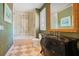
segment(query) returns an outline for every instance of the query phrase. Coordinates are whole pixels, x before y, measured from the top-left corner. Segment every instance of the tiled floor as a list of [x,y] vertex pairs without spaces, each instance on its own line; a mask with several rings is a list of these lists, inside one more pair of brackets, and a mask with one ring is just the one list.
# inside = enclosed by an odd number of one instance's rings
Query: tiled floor
[[16,40],[10,50],[8,51],[7,56],[41,56],[40,52],[41,48],[39,42],[40,41],[32,40]]

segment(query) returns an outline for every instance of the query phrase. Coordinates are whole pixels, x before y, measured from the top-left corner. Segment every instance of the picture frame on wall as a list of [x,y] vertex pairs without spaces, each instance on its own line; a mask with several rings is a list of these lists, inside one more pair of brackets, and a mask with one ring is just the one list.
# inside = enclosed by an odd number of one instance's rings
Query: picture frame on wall
[[73,28],[73,24],[72,13],[72,6],[70,6],[66,8],[59,12],[58,13],[58,25],[60,29],[69,29]]
[[60,22],[60,26],[63,27],[73,26],[72,25],[71,16],[67,16],[67,17],[62,18]]
[[7,23],[12,23],[12,13],[10,8],[6,2],[4,5],[4,21],[9,22]]

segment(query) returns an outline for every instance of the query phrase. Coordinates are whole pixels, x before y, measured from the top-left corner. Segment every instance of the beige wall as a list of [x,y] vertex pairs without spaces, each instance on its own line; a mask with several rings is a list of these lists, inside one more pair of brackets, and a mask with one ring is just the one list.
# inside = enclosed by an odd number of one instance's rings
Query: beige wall
[[29,14],[28,26],[28,31],[30,35],[35,35],[35,13],[33,12],[29,12],[28,16]]
[[14,34],[17,35],[21,35],[29,33],[28,32],[28,13],[24,14],[26,13],[19,12],[15,12],[17,13],[14,13]]
[[14,14],[14,35],[16,36],[23,35],[27,36],[25,35],[31,35],[35,36],[35,11],[27,12],[22,12],[16,11]]

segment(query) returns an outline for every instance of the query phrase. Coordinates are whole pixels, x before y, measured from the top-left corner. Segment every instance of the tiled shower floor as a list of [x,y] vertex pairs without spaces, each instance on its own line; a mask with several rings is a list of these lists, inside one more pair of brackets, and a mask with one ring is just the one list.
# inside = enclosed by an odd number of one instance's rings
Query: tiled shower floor
[[39,42],[40,41],[27,40],[16,40],[6,55],[7,56],[41,56],[40,52],[41,48]]

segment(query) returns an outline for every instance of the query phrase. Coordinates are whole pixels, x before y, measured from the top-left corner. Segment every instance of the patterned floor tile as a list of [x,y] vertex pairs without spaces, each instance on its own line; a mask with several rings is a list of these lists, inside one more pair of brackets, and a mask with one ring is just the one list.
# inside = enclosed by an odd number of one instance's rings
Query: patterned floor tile
[[34,41],[36,43],[34,40],[32,43],[32,40],[23,40],[25,41],[21,40],[23,41],[16,41],[13,45],[12,49],[9,51],[8,56],[41,56],[40,51],[41,49],[39,43],[34,45],[33,47],[33,45]]

